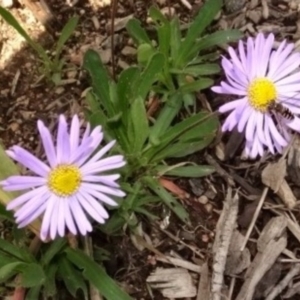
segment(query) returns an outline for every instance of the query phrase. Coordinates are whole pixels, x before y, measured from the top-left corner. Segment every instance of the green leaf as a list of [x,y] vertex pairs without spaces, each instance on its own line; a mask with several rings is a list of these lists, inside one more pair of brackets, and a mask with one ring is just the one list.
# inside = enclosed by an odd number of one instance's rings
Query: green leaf
[[75,16],[70,19],[69,20],[62,30],[56,46],[55,62],[58,63],[59,57],[62,51],[65,44],[68,40],[75,30],[77,26],[79,19],[79,17]]
[[45,269],[45,271],[46,279],[44,285],[44,293],[46,296],[46,298],[52,297],[56,295],[57,294],[56,283],[56,274],[58,270],[58,265],[55,263],[51,264]]
[[215,171],[214,167],[207,165],[196,165],[194,166],[182,166],[178,167],[174,166],[170,166],[166,167],[167,166],[161,166],[157,168],[156,168],[159,173],[162,173],[162,175],[172,176],[179,177],[185,177],[196,178],[203,177],[207,176],[211,174]]
[[18,260],[14,257],[7,255],[1,252],[0,253],[0,268],[8,264],[16,262],[19,262],[19,260]]
[[16,30],[26,41],[38,54],[41,58],[45,64],[45,65],[50,66],[51,62],[44,49],[38,43],[34,42],[24,29],[22,27],[19,23],[9,11],[0,6],[0,14],[6,22]]
[[10,255],[21,261],[30,262],[34,262],[35,260],[31,253],[26,248],[22,249],[5,240],[1,238],[0,239],[0,251],[1,251]]
[[171,34],[171,32],[170,23],[168,22],[162,25],[157,28],[158,40],[158,45],[159,51],[165,55],[165,57],[169,57]]
[[147,176],[142,179],[145,184],[156,194],[160,197],[160,198],[177,216],[177,217],[185,223],[190,223],[188,214],[182,205],[165,189],[161,186],[157,179]]
[[209,87],[213,85],[214,81],[212,79],[208,78],[202,78],[193,82],[182,85],[180,88],[181,93],[185,93],[196,92],[204,89]]
[[98,289],[103,296],[109,300],[134,300],[120,288],[106,273],[102,267],[101,267],[90,258],[81,251],[68,248],[66,251],[67,257],[70,261],[80,269],[84,269],[82,273],[85,278]]
[[151,41],[146,31],[141,25],[140,21],[134,18],[133,18],[129,20],[126,25],[126,29],[130,36],[132,37],[136,44],[138,44],[138,45],[143,43],[150,44],[151,46]]
[[202,138],[215,133],[216,128],[214,124],[216,124],[216,117],[212,114],[210,114],[201,112],[188,118],[175,125],[171,128],[166,131],[160,138],[159,142],[156,146],[146,150],[144,156],[150,161],[162,151],[167,148],[172,146],[170,145],[177,140],[183,142],[199,141]]
[[149,10],[149,15],[152,20],[156,23],[160,22],[164,24],[168,23],[169,22],[168,20],[162,13],[159,9],[154,6],[151,6]]
[[40,265],[36,263],[32,263],[28,264],[25,264],[18,267],[20,270],[22,274],[21,279],[21,284],[22,286],[27,288],[42,285],[46,279],[45,273]]
[[154,162],[159,162],[166,158],[185,157],[196,152],[201,150],[208,146],[212,141],[214,139],[214,135],[211,135],[211,137],[208,137],[199,141],[194,142],[178,143],[173,144],[159,152],[153,157],[151,161]]
[[198,52],[218,45],[227,44],[231,42],[235,42],[243,37],[243,34],[238,30],[226,30],[222,31],[218,31],[206,36],[202,38],[193,45],[191,49],[191,53],[189,57],[191,58],[198,53]]
[[182,95],[178,93],[176,93],[170,97],[161,110],[157,119],[151,129],[150,136],[150,142],[155,145],[159,144],[159,140],[160,136],[164,134],[165,132],[169,127],[178,113],[182,106]]
[[157,77],[163,68],[165,63],[165,59],[164,55],[160,53],[155,53],[151,58],[149,62],[139,78],[134,83],[133,87],[136,91],[136,96],[140,96],[144,99],[145,99],[151,88],[153,83],[157,81]]
[[207,0],[200,10],[199,13],[194,20],[189,28],[185,38],[182,42],[177,59],[176,58],[175,66],[182,67],[186,65],[188,61],[187,60],[190,51],[196,40],[205,29],[209,25],[220,10],[222,6],[222,0]]
[[[177,139],[181,142],[187,142],[198,141],[203,138],[210,138],[213,136],[215,136],[217,131],[219,127],[219,121],[217,117],[218,116],[212,115],[214,116],[211,116],[203,122],[187,130],[184,130],[184,132],[181,132],[180,137]],[[209,113],[203,112],[197,115],[201,118],[209,115]]]
[[146,65],[152,56],[157,52],[156,49],[154,49],[152,45],[143,43],[145,44],[140,44],[137,50],[137,59],[138,63],[142,65]]
[[41,259],[41,263],[45,266],[47,266],[51,261],[54,257],[56,255],[61,252],[63,248],[67,245],[66,239],[62,238],[60,238],[55,240],[50,244],[50,245],[46,252],[42,257]]
[[89,49],[84,56],[84,61],[83,66],[89,73],[92,79],[92,84],[94,92],[96,93],[109,117],[111,117],[115,114],[112,103],[110,98],[109,89],[110,91],[109,84],[109,79],[106,68],[103,64],[99,55],[96,51]]
[[176,60],[179,53],[179,50],[181,42],[181,35],[179,19],[176,17],[172,19],[170,24],[171,34],[170,42],[171,56],[172,60],[174,61]]
[[108,221],[104,223],[106,224],[100,226],[101,231],[110,236],[121,230],[126,223],[126,220],[121,212],[117,211],[108,219]]
[[220,72],[220,68],[218,64],[216,64],[210,63],[212,64],[206,63],[208,64],[202,64],[191,66],[189,66],[182,70],[176,69],[171,69],[170,71],[174,74],[184,74],[191,75],[196,77],[199,76],[216,74]]
[[1,283],[6,281],[14,275],[18,273],[20,267],[26,265],[25,263],[21,262],[14,262],[7,264],[0,268],[0,281]]
[[206,61],[215,61],[220,58],[218,57],[220,56],[218,52],[210,52],[210,53],[199,56],[198,56],[192,60],[188,63],[188,66],[197,65],[201,64]]
[[128,117],[128,114],[131,101],[132,103],[134,92],[135,92],[132,87],[134,82],[140,77],[140,72],[138,68],[136,67],[130,67],[122,71],[119,77],[117,85],[117,92],[119,100],[119,107],[125,117]]
[[133,102],[131,106],[130,114],[130,118],[133,125],[133,131],[130,130],[127,134],[132,135],[134,139],[133,138],[134,141],[132,145],[132,153],[140,152],[149,134],[149,128],[147,115],[143,98],[139,97],[137,97]]
[[35,300],[39,299],[40,294],[42,287],[43,286],[36,286],[31,288],[30,288],[28,292],[27,291],[25,300]]
[[[80,272],[79,272],[75,269],[73,265],[67,258],[68,257],[64,257],[59,260],[59,269],[58,271],[64,282],[67,289],[72,296],[76,298],[76,295],[78,290],[82,290],[87,300],[88,296],[87,297],[88,293],[86,284]],[[71,248],[69,248],[65,251],[67,251]]]

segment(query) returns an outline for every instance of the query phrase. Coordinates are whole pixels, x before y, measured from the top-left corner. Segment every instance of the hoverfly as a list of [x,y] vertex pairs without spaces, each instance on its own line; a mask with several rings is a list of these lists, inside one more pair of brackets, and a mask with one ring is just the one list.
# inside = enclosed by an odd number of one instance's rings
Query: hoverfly
[[279,103],[274,100],[269,104],[268,109],[268,110],[271,114],[272,113],[276,112],[275,113],[288,120],[293,120],[295,117],[293,113],[289,109],[285,107],[280,103]]

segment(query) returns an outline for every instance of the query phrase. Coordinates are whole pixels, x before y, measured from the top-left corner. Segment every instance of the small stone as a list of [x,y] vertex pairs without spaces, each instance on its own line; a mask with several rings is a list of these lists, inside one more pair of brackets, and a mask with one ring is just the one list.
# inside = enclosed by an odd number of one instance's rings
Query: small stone
[[128,46],[126,46],[122,49],[121,53],[126,56],[132,56],[136,54],[136,49],[132,47]]
[[240,10],[245,6],[246,2],[246,0],[224,0],[225,8],[226,8],[226,12],[231,14],[232,13],[236,12]]
[[262,15],[261,11],[257,10],[252,10],[254,11],[250,11],[247,13],[247,17],[255,24],[258,24],[261,20]]
[[107,64],[111,59],[111,50],[109,49],[105,49],[103,50],[99,50],[98,52],[100,56],[103,63],[103,64]]
[[13,0],[0,0],[1,7],[2,6],[5,8],[11,8],[12,7],[14,3],[13,4]]
[[[123,18],[116,18],[115,20],[114,27],[114,31],[116,32],[121,30],[124,29],[128,21],[133,18],[133,14],[131,14]],[[106,30],[109,32],[111,28],[111,21],[109,21],[106,26]]]
[[120,59],[119,58],[118,65],[119,67],[123,69],[127,69],[129,66],[126,62]]
[[213,207],[211,203],[207,203],[206,205],[205,203],[205,208],[208,213],[211,213],[213,209]]
[[62,94],[65,90],[64,87],[60,87],[62,86],[58,87],[55,89],[55,93],[58,95]]
[[161,13],[166,16],[170,16],[171,17],[175,15],[175,8],[173,7],[165,7],[161,9]]
[[72,77],[72,79],[76,77],[77,73],[77,71],[75,70],[71,70],[73,71],[69,71],[67,72],[67,76],[70,80]]
[[96,16],[92,16],[92,18],[91,19],[94,26],[96,30],[99,30],[100,28],[100,24],[98,18]]
[[203,204],[204,204],[204,205],[208,203],[208,197],[204,195],[203,195],[201,196],[196,200],[200,203]]

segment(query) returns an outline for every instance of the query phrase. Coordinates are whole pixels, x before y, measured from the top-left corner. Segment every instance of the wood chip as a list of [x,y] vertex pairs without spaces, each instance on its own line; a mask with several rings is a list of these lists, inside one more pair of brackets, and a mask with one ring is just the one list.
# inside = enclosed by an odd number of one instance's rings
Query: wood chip
[[280,198],[289,209],[295,208],[297,200],[287,182],[284,178],[285,178],[286,174],[286,159],[281,159],[277,162],[268,164],[266,168],[262,171],[262,182],[267,186],[271,188]]
[[191,276],[186,269],[177,268],[173,268],[165,269],[158,268],[146,279],[147,283],[149,283],[151,287],[155,289],[159,289],[162,293],[164,297],[169,298],[179,298],[196,297],[196,288],[193,284]]

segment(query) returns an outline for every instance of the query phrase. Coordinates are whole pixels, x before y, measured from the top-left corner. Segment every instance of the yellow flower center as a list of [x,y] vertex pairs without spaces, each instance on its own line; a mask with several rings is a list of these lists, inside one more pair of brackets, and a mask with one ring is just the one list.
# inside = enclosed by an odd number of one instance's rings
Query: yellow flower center
[[66,197],[70,196],[75,193],[78,189],[81,183],[82,176],[80,171],[79,168],[73,165],[60,165],[51,171],[48,177],[48,186],[50,190],[58,196],[62,197]]
[[248,98],[251,106],[255,109],[262,112],[266,112],[267,111],[268,107],[272,102],[276,100],[277,96],[277,93],[276,88],[273,82],[266,78],[256,78],[256,79],[252,81],[248,88]]

